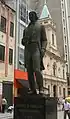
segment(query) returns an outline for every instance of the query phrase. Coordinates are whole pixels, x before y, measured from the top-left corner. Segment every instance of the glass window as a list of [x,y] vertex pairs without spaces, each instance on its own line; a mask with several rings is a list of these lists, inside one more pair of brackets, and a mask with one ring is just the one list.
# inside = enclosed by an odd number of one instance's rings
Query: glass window
[[55,77],[56,73],[56,63],[54,63],[53,66],[53,74]]
[[69,87],[70,85],[70,83],[69,76],[67,76],[67,83]]
[[62,9],[64,6],[62,2],[62,4]]
[[59,87],[59,93],[61,96],[61,87]]
[[0,60],[3,61],[4,61],[5,53],[5,46],[0,45]]
[[66,55],[66,62],[67,60],[67,53]]
[[67,46],[65,44],[65,53],[67,53]]
[[65,26],[64,28],[64,34],[65,32]]
[[52,45],[54,45],[54,34],[52,34]]
[[10,22],[10,36],[13,37],[14,35],[14,23]]
[[65,19],[63,19],[63,24],[65,27]]
[[66,43],[66,36],[64,37],[65,39],[65,45]]
[[20,9],[20,18],[23,22],[28,23],[28,11],[26,5],[27,4],[21,4]]
[[20,13],[20,19],[25,22],[26,22],[26,6],[22,5],[21,4]]
[[6,33],[6,17],[5,19],[2,15],[1,17],[1,26],[0,30],[4,33]]
[[12,65],[13,63],[13,49],[9,49],[9,64]]
[[65,72],[63,68],[63,79],[65,79]]
[[64,99],[66,95],[65,94],[66,91],[64,87],[63,90],[63,97]]
[[48,92],[50,95],[50,85],[48,85]]
[[25,71],[24,60],[24,49],[23,49],[19,47],[19,69]]
[[64,16],[64,10],[63,12],[63,18]]
[[68,64],[66,64],[66,73],[68,73]]

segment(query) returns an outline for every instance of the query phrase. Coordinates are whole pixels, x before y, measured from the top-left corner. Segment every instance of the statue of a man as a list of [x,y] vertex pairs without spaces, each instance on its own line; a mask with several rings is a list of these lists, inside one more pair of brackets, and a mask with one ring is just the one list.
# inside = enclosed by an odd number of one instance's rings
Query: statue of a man
[[36,77],[37,86],[38,84],[39,94],[43,94],[43,77],[41,73],[41,69],[42,70],[44,69],[43,62],[43,57],[45,53],[46,49],[47,41],[45,29],[43,25],[42,25],[38,22],[38,18],[36,13],[35,11],[31,11],[29,14],[30,23],[29,23],[28,27],[25,28],[23,34],[22,45],[26,46],[25,47],[24,56],[25,62],[25,66],[27,69],[28,74],[28,78],[30,89],[31,89],[30,94],[37,94],[36,90],[35,79]]

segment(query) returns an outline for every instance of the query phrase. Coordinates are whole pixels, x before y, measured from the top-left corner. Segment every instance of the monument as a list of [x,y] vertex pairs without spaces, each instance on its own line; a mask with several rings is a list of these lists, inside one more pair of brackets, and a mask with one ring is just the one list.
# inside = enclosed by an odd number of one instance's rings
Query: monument
[[30,22],[27,28],[26,27],[23,34],[22,45],[26,46],[25,47],[24,57],[25,61],[25,67],[27,68],[28,76],[29,85],[31,90],[29,93],[34,94],[36,94],[35,77],[36,77],[36,80],[38,87],[40,95],[42,92],[43,94],[43,78],[41,73],[42,72],[40,71],[44,69],[43,62],[43,57],[45,53],[46,49],[47,42],[45,30],[44,26],[39,24],[37,15],[35,11],[33,11],[29,13],[29,16]]
[[[41,72],[44,68],[43,62],[43,58],[46,50],[47,42],[46,34],[44,26],[42,25],[38,22],[38,18],[36,13],[35,11],[31,11],[29,14],[30,23],[29,23],[28,27],[24,29],[23,37],[22,41],[22,45],[26,46],[25,47],[24,56],[25,63],[25,67],[27,68],[28,75],[28,79],[29,83],[30,91],[28,91],[25,95],[23,94],[18,97],[15,97],[14,102],[15,107],[14,112],[14,119],[40,119],[38,118],[43,119],[57,119],[57,102],[56,98],[54,98],[48,97],[43,95],[43,77],[41,73]],[[36,82],[38,86],[39,94],[37,94],[35,80],[36,78]]]

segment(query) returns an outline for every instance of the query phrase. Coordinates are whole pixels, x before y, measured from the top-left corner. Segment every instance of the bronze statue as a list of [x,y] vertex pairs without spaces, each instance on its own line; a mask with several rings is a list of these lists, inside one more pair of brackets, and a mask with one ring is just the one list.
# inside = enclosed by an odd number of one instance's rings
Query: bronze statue
[[36,76],[36,80],[39,90],[39,94],[42,94],[43,92],[43,78],[41,72],[41,70],[44,70],[43,60],[43,56],[44,56],[46,50],[47,40],[44,26],[42,25],[38,22],[38,18],[36,13],[35,11],[31,11],[29,14],[29,18],[31,22],[29,23],[28,27],[25,28],[23,34],[22,45],[26,46],[25,47],[24,56],[25,62],[25,66],[27,69],[28,75],[28,79],[31,91],[28,93],[33,94],[37,94],[36,90],[35,79],[34,79]]

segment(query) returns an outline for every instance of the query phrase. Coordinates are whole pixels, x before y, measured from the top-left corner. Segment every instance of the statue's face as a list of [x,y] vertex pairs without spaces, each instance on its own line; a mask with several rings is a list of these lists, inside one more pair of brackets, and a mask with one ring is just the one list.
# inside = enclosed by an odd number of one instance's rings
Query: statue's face
[[31,22],[35,22],[37,19],[35,13],[30,12],[32,13],[29,14],[29,18]]

